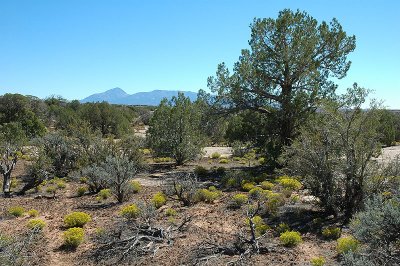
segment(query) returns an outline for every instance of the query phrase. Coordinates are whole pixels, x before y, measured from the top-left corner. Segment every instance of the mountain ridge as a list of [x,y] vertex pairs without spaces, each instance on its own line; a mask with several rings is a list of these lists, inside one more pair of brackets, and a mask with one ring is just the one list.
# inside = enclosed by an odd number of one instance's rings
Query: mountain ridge
[[169,101],[173,96],[177,96],[179,92],[183,93],[193,101],[197,99],[197,93],[189,91],[167,90],[155,90],[147,92],[138,92],[133,94],[129,94],[120,88],[118,87],[106,91],[101,93],[93,94],[79,101],[82,103],[95,102],[101,102],[105,101],[111,104],[139,105],[150,105],[154,106],[158,105],[163,98],[167,98]]

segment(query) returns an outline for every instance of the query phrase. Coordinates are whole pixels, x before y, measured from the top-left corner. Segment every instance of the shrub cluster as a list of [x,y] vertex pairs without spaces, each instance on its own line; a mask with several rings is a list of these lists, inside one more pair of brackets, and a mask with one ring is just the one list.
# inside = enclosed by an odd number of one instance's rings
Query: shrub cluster
[[72,212],[64,217],[64,223],[67,228],[78,227],[82,227],[91,220],[91,218],[89,214],[82,212]]
[[284,188],[290,190],[299,190],[302,186],[302,185],[297,179],[289,177],[290,176],[282,176],[277,179],[277,182]]
[[301,243],[302,242],[302,238],[300,233],[295,231],[286,231],[280,235],[280,240],[283,244],[285,246],[289,247],[293,247]]
[[82,186],[78,188],[77,191],[77,195],[80,197],[84,195],[88,190],[86,186]]
[[161,192],[157,192],[153,197],[152,200],[152,204],[153,202],[154,207],[159,208],[163,206],[163,204],[164,206],[167,200],[165,194]]
[[342,254],[350,252],[354,252],[358,249],[360,244],[358,240],[357,240],[352,236],[348,236],[346,237],[342,237],[337,240],[337,250],[339,254]]
[[30,230],[41,231],[46,226],[46,222],[41,219],[32,219],[28,221],[27,226]]
[[125,217],[127,219],[135,219],[139,217],[141,211],[140,210],[136,204],[132,204],[125,206],[121,208],[120,212],[121,216]]
[[[259,236],[265,234],[270,227],[263,221],[262,217],[258,216],[254,216],[251,220],[253,222],[255,229],[256,235]],[[246,224],[249,225],[250,225],[250,221],[248,217],[246,220]]]
[[327,261],[323,258],[325,257],[314,257],[316,258],[312,258],[310,262],[312,266],[324,266],[326,262]]
[[108,199],[110,196],[111,198],[111,190],[109,189],[101,189],[98,194],[98,197],[101,197],[99,198],[105,200]]
[[78,227],[74,227],[70,228],[63,233],[64,243],[65,246],[71,248],[76,248],[83,242],[84,238],[84,231],[82,228]]
[[254,188],[255,186],[256,185],[252,182],[244,181],[241,186],[243,191],[247,191],[247,192]]
[[8,213],[13,216],[15,217],[19,217],[23,215],[25,213],[25,209],[21,206],[13,206],[8,209]]
[[233,203],[231,203],[233,207],[240,208],[240,207],[248,202],[248,196],[244,194],[237,194],[233,196],[231,202]]
[[221,157],[221,154],[217,152],[215,152],[211,154],[211,158],[213,159],[217,159]]
[[329,239],[335,239],[335,240],[339,238],[341,234],[341,229],[337,227],[327,227],[322,230],[322,234],[324,238]]
[[272,189],[274,186],[274,184],[268,181],[264,181],[260,183],[261,188],[265,190],[272,190]]
[[37,217],[39,214],[39,212],[35,209],[30,209],[27,213],[29,217]]
[[131,188],[133,193],[135,193],[135,194],[140,192],[142,188],[141,184],[139,183],[141,182],[135,181],[130,181]]
[[200,189],[196,192],[196,196],[195,197],[197,201],[202,201],[208,203],[213,203],[213,201],[217,199],[221,194],[221,191],[219,191],[213,186],[212,186],[208,188],[210,189]]

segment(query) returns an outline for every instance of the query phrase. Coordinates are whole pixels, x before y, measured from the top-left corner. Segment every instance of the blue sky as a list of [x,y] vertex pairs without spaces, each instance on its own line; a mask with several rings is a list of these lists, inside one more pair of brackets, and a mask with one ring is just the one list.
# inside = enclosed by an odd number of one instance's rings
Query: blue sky
[[119,87],[130,93],[160,89],[197,91],[206,88],[207,77],[214,74],[218,63],[225,61],[230,68],[238,58],[242,48],[246,48],[250,33],[249,26],[254,17],[276,17],[279,11],[285,8],[305,10],[319,21],[329,21],[335,16],[348,33],[357,36],[357,48],[350,56],[352,66],[346,78],[340,81],[341,90],[356,82],[362,86],[375,90],[374,97],[385,100],[386,106],[400,109],[400,29],[400,1],[339,1],[281,1],[187,0],[161,0],[157,1],[113,0],[46,0],[0,0],[0,94],[8,92],[35,95],[42,98],[54,94],[70,99],[81,99],[91,94]]

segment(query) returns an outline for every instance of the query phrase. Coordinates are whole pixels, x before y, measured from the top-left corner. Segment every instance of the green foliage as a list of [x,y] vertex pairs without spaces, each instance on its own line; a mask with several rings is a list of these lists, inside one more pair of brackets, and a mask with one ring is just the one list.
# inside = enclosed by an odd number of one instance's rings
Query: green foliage
[[242,186],[241,186],[244,192],[245,191],[249,191],[255,187],[254,183],[252,182],[243,182]]
[[[265,234],[270,227],[269,226],[265,224],[264,220],[259,216],[255,216],[251,219],[254,225],[255,231],[257,236],[259,236]],[[249,225],[250,225],[250,222],[248,217],[246,220],[246,224]]]
[[229,160],[225,158],[221,159],[219,161],[220,164],[225,164],[229,163]]
[[134,219],[138,218],[141,212],[141,211],[136,204],[132,204],[125,206],[121,208],[120,212],[121,216],[125,217],[127,219]]
[[66,188],[66,184],[65,181],[62,180],[58,180],[56,183],[58,189],[62,189]]
[[153,202],[154,207],[159,208],[163,206],[163,204],[164,206],[167,200],[165,194],[161,192],[157,192],[153,197],[152,200],[152,204]]
[[400,226],[400,197],[398,191],[389,198],[378,195],[375,196],[365,202],[365,208],[354,216],[350,224],[350,228],[354,236],[363,244],[363,251],[348,257],[355,261],[360,263],[366,260],[370,262],[374,265],[395,265],[400,261],[396,257],[398,249]]
[[346,237],[342,237],[337,240],[337,250],[339,254],[342,254],[350,252],[354,252],[358,250],[360,244],[359,241],[352,236],[348,236]]
[[272,190],[272,189],[274,186],[274,184],[268,181],[264,181],[260,183],[261,188],[265,190]]
[[341,229],[337,227],[327,227],[322,230],[322,236],[327,239],[338,239],[341,235]]
[[301,234],[299,232],[293,231],[285,231],[287,232],[283,232],[280,236],[280,240],[284,246],[291,247],[292,247],[296,246],[302,242]]
[[282,176],[277,179],[277,183],[279,183],[283,188],[291,190],[299,190],[302,186],[302,185],[299,181],[294,178],[293,178],[286,176]]
[[8,213],[13,216],[15,217],[19,217],[23,215],[25,213],[25,209],[21,206],[13,206],[8,209]]
[[162,163],[173,162],[173,159],[170,157],[157,157],[153,158],[153,161],[156,163]]
[[166,216],[171,217],[173,217],[177,215],[178,214],[176,210],[172,208],[170,208],[166,210]]
[[134,180],[130,182],[132,188],[132,192],[136,194],[137,193],[138,193],[142,190],[142,186],[139,181],[134,181]]
[[178,97],[174,97],[169,102],[165,98],[159,105],[150,121],[150,125],[147,136],[152,149],[157,156],[168,156],[174,158],[177,165],[180,165],[187,161],[195,158],[201,151],[204,141],[204,137],[201,130],[201,115],[198,104],[190,102],[190,99],[179,93]]
[[217,152],[215,152],[211,154],[211,158],[214,159],[219,159],[221,156],[221,154]]
[[283,233],[291,230],[288,224],[284,223],[280,223],[277,228],[277,232],[280,234],[282,234]]
[[283,195],[281,193],[277,193],[271,192],[269,193],[267,193],[267,201],[265,205],[268,212],[273,215],[276,215],[278,211],[278,208],[284,205],[285,204],[285,200]]
[[212,203],[220,196],[220,192],[217,190],[212,191],[208,189],[199,189],[196,194],[196,197],[197,201],[202,201],[208,203]]
[[86,186],[80,186],[77,190],[77,195],[80,197],[84,195],[88,190]]
[[30,209],[27,213],[29,217],[37,217],[39,214],[39,212],[35,209]]
[[99,191],[98,195],[101,199],[105,200],[109,198],[111,195],[111,190],[109,189],[103,189]]
[[67,228],[78,227],[82,227],[91,220],[91,216],[89,214],[82,212],[72,212],[64,217],[64,223]]
[[42,229],[46,226],[46,222],[41,219],[30,219],[27,224],[27,227],[32,230],[39,231],[44,230]]
[[316,257],[312,258],[310,262],[312,266],[324,266],[326,262],[326,261],[324,257]]
[[266,194],[262,188],[258,187],[253,187],[255,188],[252,188],[249,192],[250,197],[253,199],[260,199],[266,196]]
[[201,166],[199,166],[199,165],[195,167],[194,172],[196,175],[201,176],[206,176],[208,174],[208,170],[205,167]]
[[[319,24],[315,19],[305,12],[298,11],[294,12],[288,9],[283,9],[276,19],[269,18],[255,19],[251,25],[251,37],[249,41],[250,49],[243,49],[238,62],[234,64],[232,74],[223,63],[219,65],[215,77],[208,78],[208,87],[215,96],[211,97],[214,108],[238,110],[250,110],[254,113],[258,113],[274,121],[267,128],[267,134],[263,136],[269,146],[276,146],[273,150],[278,151],[279,147],[290,144],[295,137],[299,126],[315,109],[316,105],[320,99],[331,96],[334,92],[336,87],[331,81],[333,77],[343,78],[350,67],[350,63],[347,59],[347,55],[355,49],[355,36],[348,36],[335,18],[329,23],[323,22]],[[287,40],[283,44],[282,40]]]
[[301,134],[286,151],[283,157],[291,174],[304,177],[303,181],[312,194],[320,199],[321,204],[327,212],[335,214],[344,213],[346,218],[350,218],[353,213],[361,205],[365,186],[365,182],[372,173],[372,157],[378,154],[381,148],[379,141],[379,134],[377,130],[379,117],[374,104],[366,111],[361,108],[369,92],[355,84],[336,102],[324,102],[320,107],[320,112],[311,117],[301,130]]
[[248,202],[248,196],[244,194],[235,194],[232,198],[232,202],[233,206],[239,208]]
[[77,248],[84,240],[84,235],[85,237],[84,231],[82,228],[76,227],[72,227],[74,228],[70,228],[63,233],[64,243],[65,246],[71,248]]

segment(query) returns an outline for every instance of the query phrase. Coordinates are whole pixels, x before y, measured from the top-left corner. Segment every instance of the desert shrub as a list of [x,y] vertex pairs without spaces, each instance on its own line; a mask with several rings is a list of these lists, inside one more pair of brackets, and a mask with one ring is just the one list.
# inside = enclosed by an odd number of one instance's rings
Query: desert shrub
[[294,194],[290,196],[290,201],[293,205],[294,204],[300,201],[300,196],[298,195],[294,195]]
[[109,189],[103,189],[99,191],[98,196],[99,197],[101,197],[99,198],[105,200],[108,199],[111,195],[111,190]]
[[88,182],[88,178],[86,177],[80,177],[79,180],[80,183],[85,184]]
[[315,257],[313,258],[312,258],[310,262],[312,266],[324,266],[326,262],[327,261],[323,258],[325,257]]
[[248,196],[244,194],[237,194],[233,196],[231,202],[232,202],[232,206],[235,207],[239,208],[248,202]]
[[177,215],[177,211],[175,209],[171,208],[170,208],[166,210],[166,216],[171,217],[175,216]]
[[349,261],[347,265],[362,265],[366,261],[370,262],[373,265],[396,265],[400,264],[400,259],[398,255],[400,251],[399,248],[400,216],[400,197],[398,193],[395,193],[389,198],[379,195],[373,197],[365,202],[365,209],[354,216],[350,224],[350,228],[355,238],[363,244],[363,248],[361,252],[357,252],[353,254],[344,254],[345,259]]
[[338,239],[340,237],[341,233],[341,229],[337,227],[327,227],[322,230],[322,234],[324,238],[329,239]]
[[265,190],[272,190],[272,189],[274,186],[274,184],[268,181],[264,181],[260,183],[261,188]]
[[144,155],[150,155],[151,153],[151,149],[143,148],[145,149],[140,149],[140,150],[143,154]]
[[27,226],[29,229],[37,231],[41,231],[46,225],[46,222],[41,219],[32,219],[28,221]]
[[64,223],[67,228],[78,227],[82,227],[91,220],[91,216],[89,214],[82,212],[72,212],[64,217]]
[[271,192],[269,193],[267,193],[267,200],[265,206],[267,210],[270,214],[275,215],[277,212],[279,207],[283,206],[285,204],[285,200],[283,195],[281,193],[277,193]]
[[219,161],[220,164],[225,164],[229,163],[229,160],[225,158],[221,159]]
[[254,183],[250,182],[243,182],[243,184],[241,186],[243,191],[247,191],[247,192],[254,188],[255,187]]
[[219,159],[221,156],[221,154],[217,152],[215,152],[211,154],[211,158],[214,159]]
[[13,206],[8,209],[8,213],[13,216],[15,217],[19,217],[23,215],[25,213],[25,209],[21,206]]
[[194,170],[194,173],[199,176],[205,176],[208,174],[208,170],[205,167],[201,166],[196,166]]
[[284,246],[291,247],[293,247],[301,243],[302,242],[302,238],[300,233],[295,231],[286,231],[280,235],[280,240]]
[[285,232],[290,231],[290,228],[288,224],[284,223],[280,223],[276,229],[279,234],[281,234]]
[[233,161],[237,161],[237,162],[242,160],[242,158],[240,157],[235,156],[231,159],[233,159]]
[[342,237],[337,240],[337,250],[339,254],[342,254],[350,252],[354,252],[358,249],[360,244],[359,241],[352,236],[348,236],[346,237]]
[[286,176],[282,176],[277,179],[277,183],[279,183],[284,189],[293,190],[299,190],[302,186],[302,185],[299,181],[294,178],[293,178]]
[[65,246],[71,248],[76,248],[83,242],[84,238],[84,231],[82,228],[76,227],[72,227],[74,228],[70,228],[63,233],[64,243]]
[[263,189],[259,187],[255,187],[253,188],[249,191],[250,198],[251,197],[253,199],[262,199],[260,198],[265,197],[265,194]]
[[158,192],[153,196],[152,200],[152,204],[153,202],[154,207],[159,208],[163,206],[163,204],[164,206],[167,200],[164,194],[165,193],[159,192]]
[[39,214],[39,212],[35,209],[30,209],[27,213],[29,217],[37,217]]
[[219,192],[211,191],[207,189],[199,189],[196,194],[196,200],[198,201],[202,201],[207,203],[211,203],[218,198],[220,194]]
[[155,157],[157,158],[153,158],[153,161],[156,163],[162,163],[171,162],[174,160],[170,157]]
[[189,206],[195,203],[199,184],[197,180],[196,175],[188,173],[182,173],[184,174],[179,174],[175,176],[172,180],[168,180],[165,185],[165,194],[169,196],[176,196],[185,206]]
[[58,189],[62,189],[66,188],[66,184],[65,181],[61,180],[57,180],[56,183],[56,185]]
[[138,218],[141,212],[137,205],[135,204],[131,204],[126,206],[125,206],[121,208],[120,213],[124,218],[130,219],[134,219]]
[[130,182],[131,188],[133,193],[139,193],[141,191],[142,187],[139,181],[132,181]]
[[261,157],[258,159],[258,163],[261,165],[262,165],[266,164],[267,160],[263,157]]
[[[262,217],[258,216],[254,216],[251,220],[253,222],[256,234],[258,236],[265,234],[270,227],[263,221]],[[250,221],[248,217],[246,220],[246,224],[249,225],[250,225]]]
[[88,190],[86,186],[82,186],[78,188],[77,191],[77,195],[79,196],[83,196],[87,191]]

